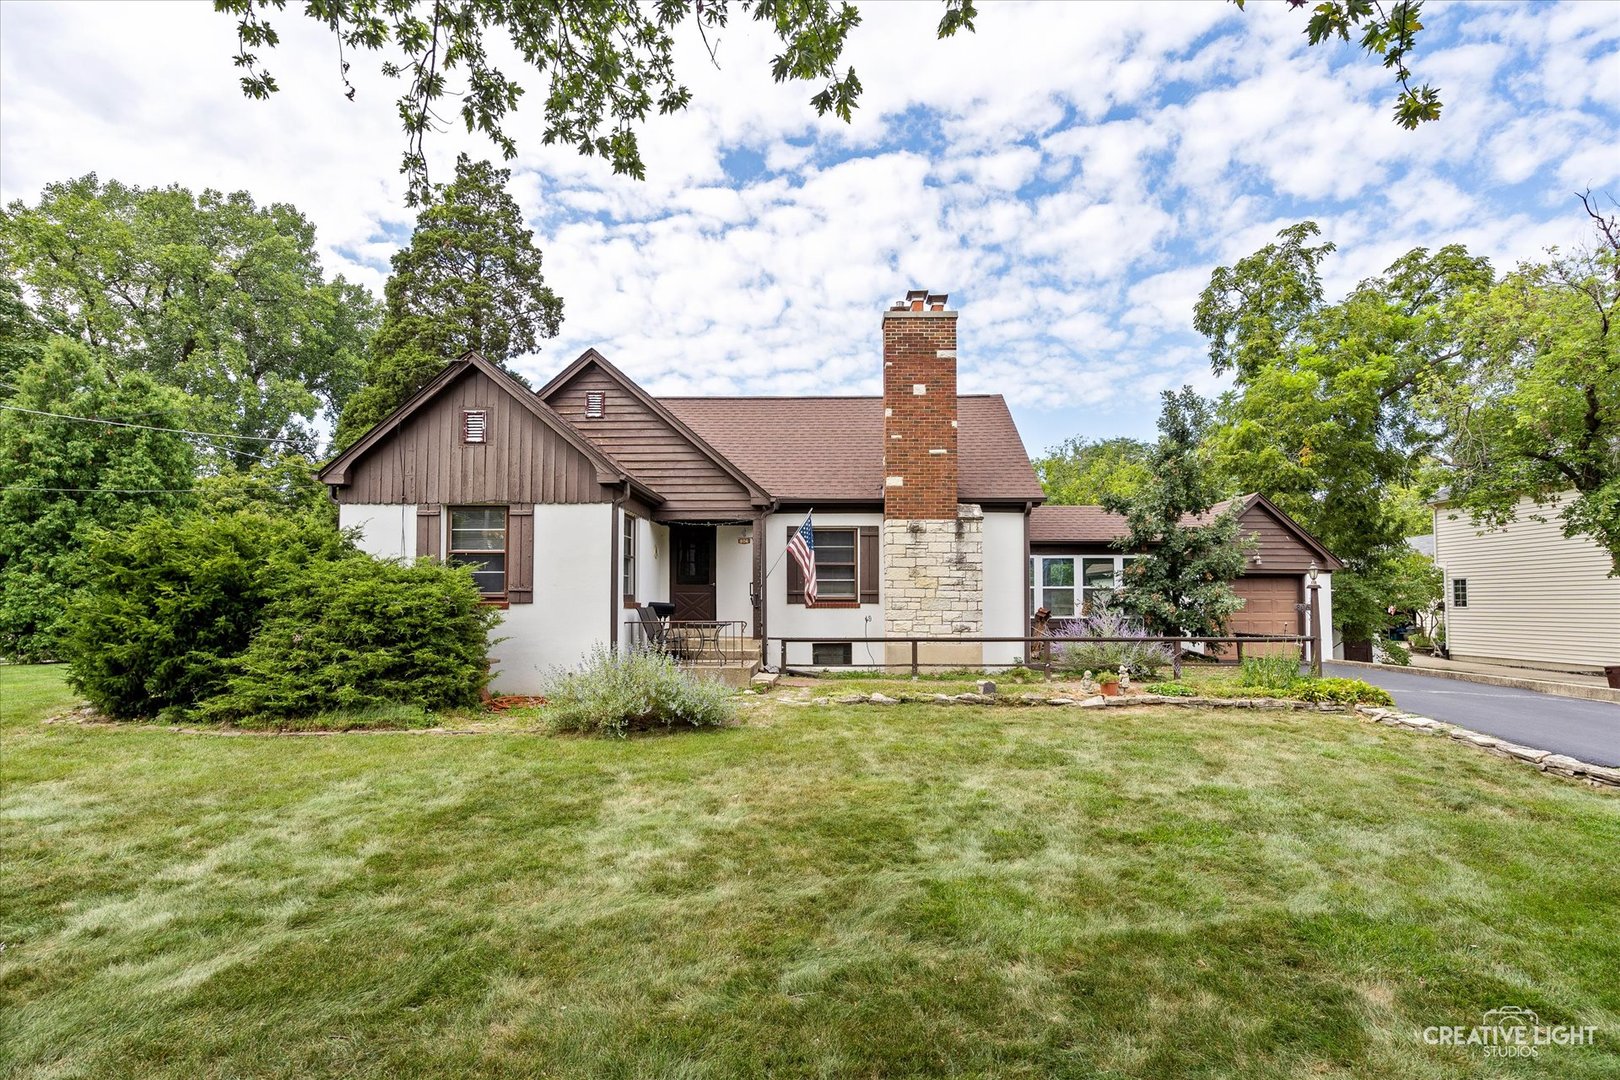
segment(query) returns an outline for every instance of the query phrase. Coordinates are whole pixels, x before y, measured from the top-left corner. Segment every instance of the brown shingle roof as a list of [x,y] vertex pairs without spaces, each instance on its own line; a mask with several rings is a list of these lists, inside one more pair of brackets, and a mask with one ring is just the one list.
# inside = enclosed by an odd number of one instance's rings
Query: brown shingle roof
[[[883,493],[883,409],[880,397],[732,397],[724,398],[666,397],[658,399],[667,409],[776,498],[786,500],[879,501]],[[1004,399],[999,395],[965,395],[958,398],[959,498],[967,502],[1038,501],[1044,496]]]
[[[1070,543],[1075,544],[1109,543],[1126,535],[1129,529],[1123,516],[1109,512],[1097,505],[1042,505],[1033,510],[1030,520],[1030,542],[1034,544]],[[1207,514],[1199,516],[1183,515],[1182,525],[1205,523],[1227,509],[1233,500],[1226,500],[1213,505]],[[1254,496],[1242,496],[1241,500],[1246,501]]]

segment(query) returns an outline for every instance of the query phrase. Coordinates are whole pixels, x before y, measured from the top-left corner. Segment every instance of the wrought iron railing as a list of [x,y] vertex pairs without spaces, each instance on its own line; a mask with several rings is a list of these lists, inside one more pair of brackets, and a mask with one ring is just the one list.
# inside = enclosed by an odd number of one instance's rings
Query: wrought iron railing
[[639,619],[626,622],[626,641],[634,648],[647,648],[666,653],[683,667],[720,666],[735,663],[745,663],[758,659],[758,644],[748,637],[746,620],[659,620]]

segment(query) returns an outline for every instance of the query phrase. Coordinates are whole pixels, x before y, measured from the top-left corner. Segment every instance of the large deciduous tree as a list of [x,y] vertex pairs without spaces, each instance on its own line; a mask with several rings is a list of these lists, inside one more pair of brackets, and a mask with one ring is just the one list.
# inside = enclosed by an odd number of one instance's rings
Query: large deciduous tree
[[[122,367],[140,370],[191,395],[184,427],[311,444],[313,424],[323,414],[334,418],[357,383],[378,307],[367,291],[340,278],[326,280],[315,250],[313,226],[294,208],[285,204],[257,205],[249,194],[126,185],[89,176],[47,186],[36,206],[14,201],[0,215],[0,252],[9,275],[29,289],[37,316],[47,329],[104,352]],[[249,459],[241,454],[221,454],[218,465],[244,465]]]
[[1428,399],[1447,432],[1442,455],[1452,506],[1493,527],[1513,518],[1522,500],[1545,506],[1573,492],[1559,512],[1566,536],[1588,535],[1611,553],[1614,574],[1620,574],[1620,327],[1620,218],[1599,213],[1589,197],[1582,197],[1598,233],[1595,246],[1573,253],[1551,252],[1547,261],[1522,265],[1492,288],[1480,290],[1457,303],[1454,318],[1468,348],[1470,362],[1462,374],[1429,379]]
[[1210,442],[1220,469],[1236,488],[1265,492],[1347,564],[1335,581],[1334,623],[1351,640],[1366,640],[1386,628],[1390,608],[1424,607],[1433,577],[1414,562],[1404,540],[1415,527],[1411,494],[1424,456],[1440,435],[1421,409],[1421,388],[1438,373],[1454,371],[1462,361],[1462,344],[1448,310],[1456,299],[1491,282],[1490,265],[1455,245],[1435,251],[1415,249],[1335,303],[1326,302],[1319,269],[1333,245],[1313,243],[1318,227],[1307,221],[1282,231],[1278,242],[1215,272],[1196,306],[1195,326],[1209,338],[1211,363],[1217,373],[1233,372],[1237,388],[1223,398]]
[[386,310],[361,387],[342,414],[335,443],[347,446],[410,397],[449,361],[472,349],[501,366],[518,356],[536,351],[541,340],[558,334],[564,304],[544,282],[541,254],[515,200],[505,190],[510,172],[460,156],[454,181],[436,187],[429,202],[420,210],[410,243],[392,257],[393,274],[385,288]]
[[1149,476],[1148,459],[1152,448],[1141,440],[1125,437],[1096,440],[1076,436],[1050,449],[1033,463],[1046,495],[1046,503],[1056,505],[1098,505],[1109,495],[1128,497],[1144,484]]
[[[676,32],[697,33],[718,65],[718,37],[737,13],[762,27],[781,44],[771,63],[771,78],[821,84],[809,101],[817,113],[851,120],[863,87],[854,69],[842,60],[849,33],[862,21],[857,5],[843,0],[595,0],[587,3],[513,3],[506,0],[305,0],[304,13],[335,35],[342,91],[352,101],[360,90],[350,79],[351,57],[363,52],[386,54],[379,71],[404,87],[395,104],[407,138],[400,171],[407,176],[409,206],[431,196],[424,139],[443,123],[438,110],[444,97],[454,97],[465,129],[488,137],[510,161],[518,148],[508,129],[531,77],[543,87],[541,141],[606,159],[616,173],[645,177],[636,127],[650,116],[682,112],[694,97],[676,71]],[[1408,130],[1439,116],[1442,102],[1431,85],[1413,86],[1408,62],[1422,28],[1419,0],[1395,0],[1386,7],[1372,0],[1323,0],[1313,6],[1304,32],[1312,46],[1357,35],[1362,49],[1392,70],[1400,86],[1395,121]],[[284,10],[287,0],[215,0],[215,9],[236,18],[241,90],[250,98],[265,99],[281,89],[260,52],[280,46],[280,37],[267,13]],[[976,0],[946,0],[936,33],[941,40],[975,28]],[[516,54],[522,65],[503,69],[491,55]]]
[[1223,635],[1231,615],[1242,606],[1229,582],[1243,571],[1247,548],[1238,536],[1240,507],[1235,504],[1215,514],[1209,512],[1223,495],[1203,444],[1211,420],[1208,405],[1188,386],[1179,391],[1164,391],[1158,440],[1147,457],[1148,477],[1132,495],[1106,494],[1102,506],[1127,518],[1128,534],[1116,544],[1124,551],[1141,554],[1126,563],[1122,590],[1111,602],[1157,634]]
[[[188,413],[184,395],[141,371],[122,371],[81,343],[58,337],[39,356],[14,373],[0,416],[0,654],[19,660],[50,659],[57,653],[64,602],[82,577],[82,551],[98,531],[122,529],[150,514],[186,503],[197,460],[192,444],[183,435],[148,429],[178,426]],[[64,417],[123,417],[147,426],[142,428],[89,423]]]

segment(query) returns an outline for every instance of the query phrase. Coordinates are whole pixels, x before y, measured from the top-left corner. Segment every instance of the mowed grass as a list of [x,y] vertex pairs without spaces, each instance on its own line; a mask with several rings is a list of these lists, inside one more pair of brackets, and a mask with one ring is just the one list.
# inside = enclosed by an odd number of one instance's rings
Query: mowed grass
[[[738,728],[613,742],[506,733],[216,737],[39,722],[71,701],[55,669],[0,668],[0,852],[0,1068],[17,1077],[1245,1077],[1615,1077],[1620,1065],[1620,800],[1457,745],[1320,714],[754,704]],[[1425,1025],[1475,1025],[1487,1008],[1532,1007],[1546,1023],[1597,1026],[1596,1047],[1543,1047],[1536,1058],[1502,1062],[1418,1040]]]

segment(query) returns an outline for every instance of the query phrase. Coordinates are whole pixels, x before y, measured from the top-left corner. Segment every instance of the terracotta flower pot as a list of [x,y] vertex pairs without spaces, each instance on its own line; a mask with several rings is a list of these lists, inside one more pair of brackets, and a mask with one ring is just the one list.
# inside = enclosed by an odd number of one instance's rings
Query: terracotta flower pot
[[1120,685],[1118,681],[1101,682],[1100,689],[1103,696],[1111,697],[1120,695]]

